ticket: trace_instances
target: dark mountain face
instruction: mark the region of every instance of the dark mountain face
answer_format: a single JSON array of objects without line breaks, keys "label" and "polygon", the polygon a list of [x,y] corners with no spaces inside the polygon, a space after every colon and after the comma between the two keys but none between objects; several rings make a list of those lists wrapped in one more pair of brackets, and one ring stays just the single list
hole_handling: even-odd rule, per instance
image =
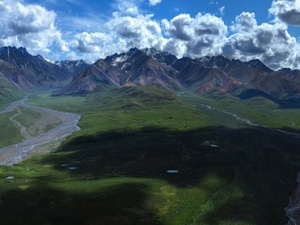
[{"label": "dark mountain face", "polygon": [[176,77],[177,71],[172,68],[148,55],[143,51],[136,49],[131,49],[128,53],[118,54],[113,55],[113,57],[108,57],[104,60],[108,63],[115,69],[120,71],[122,75],[119,79],[120,85],[124,85],[126,83],[132,83],[137,84],[141,86],[154,86],[178,90],[182,88],[180,83]]},{"label": "dark mountain face", "polygon": [[0,61],[0,74],[6,79],[18,88],[21,89],[26,90],[30,90],[34,88],[32,84],[26,80],[22,71],[18,68],[14,66],[8,62],[1,60]]},{"label": "dark mountain face", "polygon": [[230,93],[234,91],[238,88],[246,89],[249,88],[254,88],[263,89],[263,84],[257,81],[257,77],[270,77],[273,73],[273,71],[267,67],[261,62],[258,60],[254,60],[247,62],[243,62],[239,60],[228,59],[223,56],[215,56],[211,57],[204,57],[197,59],[191,59],[186,57],[176,60],[171,66],[178,71],[178,79],[185,85],[196,92],[201,93],[212,90],[217,90]]},{"label": "dark mountain face", "polygon": [[88,68],[77,77],[67,86],[63,89],[61,93],[68,94],[84,94],[96,90],[100,91],[108,88],[134,85],[145,86],[151,86],[174,90],[181,90],[182,88],[181,84],[176,77],[176,71],[172,68],[156,60],[142,51],[134,48],[125,53],[117,54],[107,57],[103,60],[99,60]]},{"label": "dark mountain face", "polygon": [[252,67],[268,73],[270,73],[274,71],[272,70],[262,63],[260,60],[256,59],[254,60],[253,60],[246,62],[246,64]]},{"label": "dark mountain face", "polygon": [[229,74],[225,70],[231,63],[231,61],[221,56],[216,57],[206,57],[198,59],[193,60],[188,58],[183,58],[176,61],[173,65],[178,71],[178,79],[187,87],[199,93],[203,93],[210,90],[215,89],[220,90],[224,92],[228,92],[232,90],[237,86],[243,84],[240,80]]},{"label": "dark mountain face", "polygon": [[25,94],[21,90],[20,86],[26,87],[28,90],[32,88],[23,77],[20,71],[12,65],[6,61],[0,60],[0,107],[4,106],[3,105],[13,101],[22,97]]},{"label": "dark mountain face", "polygon": [[[16,68],[17,68],[24,80],[26,80],[28,84],[33,87],[38,89],[42,89],[59,88],[64,86],[69,83],[72,77],[71,77],[70,73],[65,73],[59,66],[49,62],[39,55],[33,56],[28,53],[25,48],[7,47],[2,47],[0,50],[0,59],[1,59],[9,63]],[[20,85],[23,88],[27,88]]]},{"label": "dark mountain face", "polygon": [[[254,74],[269,73],[273,72],[272,70],[267,67],[258,60],[255,60],[247,62],[243,62],[239,60],[232,60],[228,59],[223,56],[214,56],[212,57],[205,57],[193,60],[192,60],[188,58],[184,58],[183,61],[185,61],[188,63],[192,62],[194,64],[199,66],[200,67],[213,69],[218,69],[239,80],[242,82],[248,82],[252,80],[256,75]],[[177,62],[175,63],[178,69],[183,68],[182,66],[182,62],[179,63]],[[182,59],[178,60],[179,61]]]},{"label": "dark mountain face", "polygon": [[287,73],[287,72],[283,70],[279,70],[270,74],[264,74],[261,76],[257,76],[253,79],[253,83],[256,83],[261,89],[274,96],[279,98],[284,97],[296,97],[296,96],[300,97],[300,71],[294,70],[296,71],[291,71]]},{"label": "dark mountain face", "polygon": [[119,83],[120,72],[111,67],[109,64],[102,60],[98,60],[97,62],[91,65],[85,70],[78,75],[78,76],[73,79],[71,83],[58,92],[58,94],[83,94],[96,91],[102,91],[116,87],[120,86]]}]

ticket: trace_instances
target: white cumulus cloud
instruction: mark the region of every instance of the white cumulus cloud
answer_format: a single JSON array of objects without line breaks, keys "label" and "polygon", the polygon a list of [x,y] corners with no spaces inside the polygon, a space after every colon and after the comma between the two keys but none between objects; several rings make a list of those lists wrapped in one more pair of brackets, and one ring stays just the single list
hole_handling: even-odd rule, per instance
[{"label": "white cumulus cloud", "polygon": [[244,60],[249,60],[257,58],[261,60],[270,67],[274,69],[278,69],[281,67],[299,67],[300,51],[299,53],[300,45],[296,40],[296,39],[289,34],[286,25],[282,23],[273,23],[275,24],[264,23],[258,26],[254,13],[244,12],[237,16],[235,23],[231,28],[234,33],[228,38],[226,43],[223,48],[223,54],[228,57]]},{"label": "white cumulus cloud", "polygon": [[152,6],[154,6],[160,3],[161,3],[162,0],[149,0],[149,4]]},{"label": "white cumulus cloud", "polygon": [[129,48],[136,47],[140,48],[153,47],[158,46],[162,39],[162,31],[159,23],[153,20],[151,15],[144,15],[138,14],[137,16],[125,15],[116,12],[112,15],[114,16],[104,24],[105,28],[105,32],[96,32],[90,33],[86,32],[80,33],[75,35],[74,38],[70,44],[70,48],[75,51],[79,51],[81,55],[82,54],[87,55],[90,61],[101,58],[114,53],[128,50]]},{"label": "white cumulus cloud", "polygon": [[300,0],[274,0],[270,9],[269,10],[270,13],[275,15],[276,19],[278,19],[288,24],[293,25],[300,25]]},{"label": "white cumulus cloud", "polygon": [[[248,12],[242,12],[230,26],[226,25],[221,17],[208,13],[192,16],[188,14],[180,14],[170,19],[156,20],[154,15],[142,9],[143,3],[154,5],[161,3],[161,0],[114,0],[111,5],[114,12],[108,18],[93,16],[93,19],[87,18],[82,19],[72,16],[58,19],[64,23],[73,22],[79,29],[69,29],[73,32],[59,30],[56,25],[58,15],[54,12],[35,4],[27,4],[21,0],[0,0],[0,22],[1,26],[0,41],[0,46],[7,46],[26,47],[31,54],[40,54],[54,61],[65,57],[69,59],[82,59],[92,62],[112,54],[126,51],[133,47],[142,48],[154,47],[160,50],[169,52],[180,58],[184,56],[195,58],[207,56],[223,55],[227,57],[244,60],[259,59],[271,68],[276,69],[283,67],[300,68],[300,43],[288,33],[288,24],[300,25],[300,0],[274,0],[269,12],[275,16],[275,20],[269,23],[258,24],[254,13]],[[221,16],[224,12],[225,6],[218,9]],[[67,28],[72,28],[72,24]]]},{"label": "white cumulus cloud", "polygon": [[[224,23],[222,19],[213,15],[209,14],[204,14],[198,13],[194,18],[187,14],[181,14],[175,17],[169,21],[165,19],[162,22],[165,30],[170,39],[167,41],[165,49],[180,56],[198,57],[206,55],[214,55],[222,53],[222,47],[226,41],[227,27]],[[171,47],[174,46],[174,49]]]},{"label": "white cumulus cloud", "polygon": [[36,5],[30,4],[26,5],[19,1],[13,0],[0,0],[0,9],[1,13],[0,20],[1,27],[0,46],[3,46],[7,45],[20,47],[21,46],[25,46],[30,52],[35,53],[42,52],[46,53],[50,51],[50,47],[54,44],[62,51],[67,51],[68,49],[66,43],[62,40],[62,36],[60,31],[56,28],[55,23],[56,15],[53,11],[49,11],[43,7]]}]

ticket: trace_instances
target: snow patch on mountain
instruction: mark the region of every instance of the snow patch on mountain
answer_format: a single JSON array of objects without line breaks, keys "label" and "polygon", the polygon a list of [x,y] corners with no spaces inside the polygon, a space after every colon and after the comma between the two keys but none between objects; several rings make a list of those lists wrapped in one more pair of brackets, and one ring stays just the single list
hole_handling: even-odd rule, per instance
[{"label": "snow patch on mountain", "polygon": [[125,62],[129,57],[128,55],[124,54],[125,55],[121,55],[113,60],[111,64],[113,66],[117,66],[121,63]]}]

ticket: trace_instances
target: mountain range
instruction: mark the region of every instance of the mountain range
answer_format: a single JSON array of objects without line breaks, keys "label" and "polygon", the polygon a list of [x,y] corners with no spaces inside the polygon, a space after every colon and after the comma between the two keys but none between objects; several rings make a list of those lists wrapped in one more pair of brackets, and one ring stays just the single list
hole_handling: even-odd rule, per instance
[{"label": "mountain range", "polygon": [[256,97],[262,97],[276,102],[289,101],[293,101],[297,102],[300,97],[300,71],[286,68],[276,71],[269,68],[258,59],[245,62],[234,59],[230,59],[220,56],[205,57],[194,59],[186,57],[179,59],[174,55],[151,48],[143,49],[132,48],[127,52],[108,56],[104,59],[100,59],[91,65],[82,60],[70,61],[49,62],[39,55],[33,56],[28,53],[25,48],[3,47],[0,50],[0,78],[6,80],[19,89],[27,91],[56,89],[60,89],[57,94],[65,95],[84,94],[97,91],[103,91],[124,86],[150,86],[167,89],[176,93],[182,93],[187,91],[191,91],[198,94],[206,94],[212,92],[216,92],[226,93],[244,99]]},{"label": "mountain range", "polygon": [[46,60],[40,55],[33,56],[27,52],[26,48],[6,47],[2,47],[0,50],[0,76],[7,79],[19,88],[26,91],[39,90],[45,90],[52,89],[61,88],[68,84],[73,78],[77,73],[86,68],[89,65],[83,61],[74,61],[76,62],[66,61],[52,63]]}]

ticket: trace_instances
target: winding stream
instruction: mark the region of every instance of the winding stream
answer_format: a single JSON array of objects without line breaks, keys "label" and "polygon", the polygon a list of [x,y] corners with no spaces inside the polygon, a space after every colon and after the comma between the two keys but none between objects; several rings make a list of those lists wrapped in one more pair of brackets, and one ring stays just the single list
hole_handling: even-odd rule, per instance
[{"label": "winding stream", "polygon": [[248,119],[243,118],[239,116],[236,114],[226,111],[217,109],[218,108],[214,108],[210,105],[200,104],[204,107],[210,110],[215,110],[223,113],[233,117],[238,121],[242,123],[247,124],[247,125],[261,128],[280,133],[294,138],[300,139],[300,134],[298,133],[290,132],[279,129],[267,127],[267,126],[260,125],[253,122]]},{"label": "winding stream", "polygon": [[[79,114],[61,112],[46,108],[27,104],[27,96],[20,100],[16,101],[7,106],[4,110],[0,111],[0,115],[1,114],[17,111],[17,113],[10,117],[10,121],[14,123],[19,129],[24,138],[22,142],[9,146],[0,149],[0,165],[12,165],[22,161],[26,159],[31,152],[37,147],[45,144],[59,140],[66,137],[70,135],[74,132],[80,130],[80,129],[77,125],[81,117]],[[47,131],[37,136],[31,137],[28,133],[25,127],[19,122],[15,119],[20,113],[20,107],[23,107],[32,110],[41,114],[50,114],[60,119],[62,123],[54,128]]]}]

